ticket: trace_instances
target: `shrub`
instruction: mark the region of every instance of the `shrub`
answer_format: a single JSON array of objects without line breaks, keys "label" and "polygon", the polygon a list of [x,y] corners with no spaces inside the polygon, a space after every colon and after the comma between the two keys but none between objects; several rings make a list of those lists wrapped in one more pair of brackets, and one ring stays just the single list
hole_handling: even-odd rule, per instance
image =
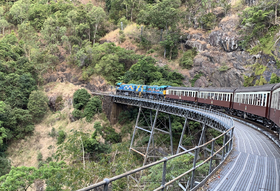
[{"label": "shrub", "polygon": [[125,31],[120,30],[119,33],[119,39],[122,44],[126,39],[124,32]]},{"label": "shrub", "polygon": [[39,122],[44,116],[47,110],[48,106],[47,104],[48,100],[47,96],[41,91],[32,91],[29,97],[29,101],[27,106],[30,113],[33,117],[34,121]]},{"label": "shrub", "polygon": [[56,128],[52,128],[51,132],[49,134],[50,137],[55,138],[57,135],[57,133],[55,129]]},{"label": "shrub", "polygon": [[91,96],[85,89],[81,89],[77,90],[74,94],[73,103],[74,108],[77,109],[81,110],[82,109],[85,107]]},{"label": "shrub", "polygon": [[66,133],[62,130],[61,129],[58,133],[57,144],[59,144],[63,143],[66,137]]},{"label": "shrub", "polygon": [[60,95],[56,98],[55,103],[55,111],[61,110],[63,107],[63,99],[61,95]]},{"label": "shrub", "polygon": [[101,112],[102,110],[102,103],[101,99],[97,96],[95,96],[91,98],[87,104],[84,111],[84,116],[86,117],[86,121],[89,122],[91,122],[93,116],[97,113]]},{"label": "shrub", "polygon": [[223,64],[220,68],[219,66],[219,71],[221,72],[225,72],[230,69],[224,62]]},{"label": "shrub", "polygon": [[270,84],[279,83],[280,82],[280,78],[276,75],[278,74],[272,73],[271,78],[269,82]]},{"label": "shrub", "polygon": [[115,131],[112,127],[108,126],[110,127],[106,127],[105,130],[105,140],[111,143],[117,143],[121,142],[121,136],[117,133]]},{"label": "shrub", "polygon": [[204,29],[209,30],[211,30],[215,25],[216,17],[213,13],[210,13],[202,15],[199,19],[199,21],[202,25]]},{"label": "shrub", "polygon": [[180,59],[179,64],[182,68],[191,69],[193,66],[193,61],[194,57],[198,54],[197,53],[196,49],[193,49],[189,50],[184,53],[182,58]]},{"label": "shrub", "polygon": [[37,156],[37,161],[42,161],[43,159],[42,153],[40,151]]},{"label": "shrub", "polygon": [[147,54],[151,54],[155,52],[155,50],[153,49],[151,49],[147,51]]},{"label": "shrub", "polygon": [[72,114],[75,119],[79,119],[83,117],[83,112],[77,109],[74,109],[73,113],[72,111]]},{"label": "shrub", "polygon": [[203,74],[204,73],[198,73],[200,74],[196,74],[192,80],[190,81],[193,88],[195,83]]}]

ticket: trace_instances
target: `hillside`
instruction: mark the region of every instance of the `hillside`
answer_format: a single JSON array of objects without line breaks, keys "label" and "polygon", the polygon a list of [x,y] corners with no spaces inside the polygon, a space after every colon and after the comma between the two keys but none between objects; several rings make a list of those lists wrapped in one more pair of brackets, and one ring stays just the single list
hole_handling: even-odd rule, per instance
[{"label": "hillside", "polygon": [[[280,7],[277,0],[260,0],[254,1],[232,0],[164,0],[160,1],[148,0],[92,0],[71,1],[65,0],[54,1],[36,0],[20,0],[16,1],[1,1],[0,12],[0,188],[15,190],[29,189],[62,190],[74,190],[100,180],[105,177],[112,176],[123,172],[142,164],[141,158],[127,153],[137,109],[128,107],[124,108],[116,125],[111,125],[101,109],[101,98],[89,94],[94,91],[111,92],[117,82],[139,84],[204,87],[238,87],[280,82],[280,44],[279,19]],[[172,122],[176,142],[178,132],[181,132],[184,119],[173,117]],[[190,147],[196,144],[196,134],[201,127],[199,123],[191,122],[193,130],[188,143]],[[114,186],[121,191],[128,185],[119,183]],[[17,175],[23,179],[23,184],[16,179]],[[209,136],[216,135],[218,132],[211,132]]]}]

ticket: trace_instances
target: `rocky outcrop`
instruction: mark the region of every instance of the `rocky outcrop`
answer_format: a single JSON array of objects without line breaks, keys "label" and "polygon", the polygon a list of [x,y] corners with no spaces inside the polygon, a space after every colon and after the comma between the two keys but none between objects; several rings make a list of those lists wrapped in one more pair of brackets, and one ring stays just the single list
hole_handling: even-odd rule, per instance
[{"label": "rocky outcrop", "polygon": [[[209,33],[202,30],[194,29],[190,29],[185,35],[185,45],[186,49],[191,47],[197,49],[198,53],[194,60],[193,68],[189,71],[190,77],[183,82],[187,86],[191,86],[190,81],[198,74],[202,74],[200,78],[194,83],[194,86],[199,87],[206,87],[210,86],[217,87],[239,87],[243,86],[244,79],[244,75],[249,75],[252,73],[252,69],[246,66],[256,63],[256,61],[263,63],[269,63],[268,60],[263,60],[257,55],[253,56],[239,48],[239,36],[236,29],[240,20],[237,15],[233,15],[225,17],[221,20],[216,28]],[[268,72],[267,77],[270,76]],[[272,71],[276,71],[273,68]]]}]

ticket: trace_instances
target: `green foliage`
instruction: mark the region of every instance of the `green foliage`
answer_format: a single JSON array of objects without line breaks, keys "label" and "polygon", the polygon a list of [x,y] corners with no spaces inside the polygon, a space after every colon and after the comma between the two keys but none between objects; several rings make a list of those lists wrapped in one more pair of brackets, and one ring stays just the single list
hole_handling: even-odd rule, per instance
[{"label": "green foliage", "polygon": [[254,64],[252,68],[254,69],[255,75],[262,75],[266,69],[267,67],[261,64],[257,63],[255,64]]},{"label": "green foliage", "polygon": [[44,116],[47,111],[48,107],[47,102],[48,104],[48,99],[44,92],[40,91],[32,91],[29,97],[29,101],[27,106],[30,113],[33,117],[34,121],[39,122]]},{"label": "green foliage", "polygon": [[159,85],[171,85],[175,86],[182,85],[182,79],[184,79],[183,75],[179,73],[171,71],[168,67],[169,66],[161,67],[155,66],[155,61],[154,59],[150,57],[146,57],[146,58],[140,60],[130,68],[130,70],[125,73],[124,78],[124,83],[142,84]]},{"label": "green foliage", "polygon": [[122,44],[126,39],[125,35],[122,29],[121,31],[120,29],[119,34],[119,39]]},{"label": "green foliage", "polygon": [[169,59],[173,59],[177,58],[178,52],[178,47],[177,47],[180,35],[181,34],[177,31],[172,31],[166,35],[164,39],[166,40],[160,42],[160,44],[164,49],[165,47],[166,53],[166,57],[169,57]]},{"label": "green foliage", "polygon": [[144,9],[139,12],[138,19],[137,18],[138,23],[142,23],[146,25],[150,25],[161,29],[168,29],[169,27],[174,28],[176,27],[179,21],[180,17],[180,10],[178,9],[181,3],[180,0],[162,0],[164,1],[160,1],[155,4],[151,4],[147,5]]},{"label": "green foliage", "polygon": [[208,14],[203,14],[199,19],[199,21],[204,29],[209,30],[211,30],[216,24],[216,16],[212,13],[206,13]]},{"label": "green foliage", "polygon": [[101,99],[97,96],[95,96],[91,98],[87,104],[84,110],[84,116],[86,117],[86,121],[89,122],[93,121],[92,120],[92,117],[97,113],[102,112],[102,103]]},{"label": "green foliage", "polygon": [[224,63],[223,62],[222,66],[219,67],[219,71],[221,72],[225,72],[229,70],[230,68]]},{"label": "green foliage", "polygon": [[251,49],[248,49],[248,51],[252,54],[258,54],[259,52],[263,52],[265,54],[271,55],[275,57],[272,53],[272,52],[275,48],[274,46],[275,42],[274,35],[279,31],[279,27],[274,26],[274,27],[269,28],[268,32],[263,36],[259,38],[259,43]]},{"label": "green foliage", "polygon": [[269,83],[272,84],[276,83],[280,83],[280,78],[276,75],[278,74],[272,73]]},{"label": "green foliage", "polygon": [[74,94],[73,99],[73,105],[75,109],[79,109],[80,110],[84,108],[88,102],[91,96],[85,89],[81,89],[77,90]]},{"label": "green foliage", "polygon": [[150,41],[146,38],[142,36],[140,41],[139,46],[145,50],[146,50],[150,49],[152,44],[151,45],[151,41]]},{"label": "green foliage", "polygon": [[0,180],[2,176],[8,173],[9,173],[9,172],[11,168],[11,161],[7,158],[6,157],[3,153],[2,155],[2,151],[0,151],[0,170],[1,168],[0,175]]},{"label": "green foliage", "polygon": [[267,84],[267,82],[263,76],[260,76],[260,79],[256,80],[255,85],[256,86],[260,86],[266,84]]},{"label": "green foliage", "polygon": [[57,137],[57,133],[54,127],[53,127],[51,131],[51,133],[50,131],[48,135],[53,138]]},{"label": "green foliage", "polygon": [[192,78],[194,79],[190,80],[192,88],[193,87],[194,87],[195,82],[204,74],[201,72],[197,74]]},{"label": "green foliage", "polygon": [[275,3],[278,3],[276,2],[271,1],[266,4],[260,3],[255,6],[247,7],[247,8],[243,10],[242,14],[240,15],[242,28],[242,31],[241,31],[244,36],[244,40],[242,42],[242,46],[247,48],[251,41],[252,40],[262,36],[267,28],[269,28],[273,25],[271,25],[274,21],[274,13]]},{"label": "green foliage", "polygon": [[[166,175],[166,182],[168,182],[174,178],[184,173],[188,170],[192,168],[193,158],[194,157],[189,154],[185,154],[185,155],[180,156],[168,161],[167,163],[166,170],[168,172]],[[162,179],[162,165],[156,165],[148,169],[148,171],[149,171],[147,175],[144,175],[141,179],[141,181],[148,181],[149,183],[145,188],[145,190],[153,190],[159,186]],[[188,176],[184,176],[184,179],[188,179],[191,175],[191,174],[186,175]]]},{"label": "green foliage", "polygon": [[197,53],[196,49],[192,49],[190,50],[186,50],[188,51],[184,52],[183,57],[180,59],[179,64],[182,68],[191,69],[193,66],[193,61],[194,57],[198,54]]},{"label": "green foliage", "polygon": [[121,136],[117,133],[115,131],[111,126],[102,126],[100,122],[95,122],[94,127],[96,131],[95,134],[98,133],[104,138],[106,142],[113,143],[117,143],[121,142]]},{"label": "green foliage", "polygon": [[27,190],[34,182],[37,177],[36,174],[36,169],[33,167],[27,167],[24,166],[20,167],[16,167],[18,168],[13,167],[9,173],[1,177],[0,178],[0,189],[11,190]]},{"label": "green foliage", "polygon": [[39,152],[37,156],[37,161],[39,162],[43,160],[43,157],[41,152]]},{"label": "green foliage", "polygon": [[121,136],[117,133],[115,131],[111,126],[107,126],[109,127],[104,128],[105,138],[106,141],[110,143],[117,143],[121,142]]},{"label": "green foliage", "polygon": [[66,137],[66,133],[62,130],[60,130],[59,132],[58,130],[57,143],[58,145],[64,142],[64,141]]},{"label": "green foliage", "polygon": [[62,130],[60,130],[59,132],[58,130],[57,144],[59,144],[63,143],[66,137],[66,133]]},{"label": "green foliage", "polygon": [[75,119],[79,119],[83,117],[83,112],[81,110],[75,109],[74,110],[72,113],[72,114]]},{"label": "green foliage", "polygon": [[255,76],[249,76],[243,75],[244,79],[244,81],[243,86],[246,87],[253,86],[254,85],[253,82],[255,80]]}]

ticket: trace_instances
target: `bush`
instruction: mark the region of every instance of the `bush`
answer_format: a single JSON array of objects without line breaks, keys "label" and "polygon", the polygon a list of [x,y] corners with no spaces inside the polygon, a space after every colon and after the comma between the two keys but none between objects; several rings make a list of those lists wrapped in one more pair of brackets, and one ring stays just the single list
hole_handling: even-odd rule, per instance
[{"label": "bush", "polygon": [[193,66],[193,61],[194,57],[198,54],[197,53],[196,49],[193,49],[189,50],[184,53],[182,58],[180,59],[179,64],[182,68],[191,69]]},{"label": "bush", "polygon": [[121,142],[121,136],[117,133],[115,131],[112,127],[108,126],[110,127],[106,127],[105,130],[105,140],[111,143],[117,143]]},{"label": "bush", "polygon": [[120,30],[119,33],[119,39],[122,44],[126,39],[124,32],[125,31]]},{"label": "bush", "polygon": [[52,128],[51,132],[49,134],[50,137],[55,138],[57,135],[57,133],[55,129],[56,128]]},{"label": "bush", "polygon": [[193,88],[195,83],[203,74],[204,73],[198,73],[200,74],[196,74],[192,80],[190,81]]},{"label": "bush", "polygon": [[82,109],[85,107],[91,96],[85,89],[81,89],[77,90],[74,94],[73,103],[74,108],[77,109],[81,110]]},{"label": "bush", "polygon": [[61,95],[60,95],[56,98],[55,103],[55,111],[58,111],[62,109],[63,107],[63,99]]},{"label": "bush", "polygon": [[216,24],[216,17],[213,13],[209,13],[204,15],[203,15],[199,18],[199,22],[202,24],[203,28],[207,30],[211,30]]},{"label": "bush", "polygon": [[101,99],[97,96],[95,96],[91,98],[85,107],[84,113],[84,117],[86,117],[86,121],[89,122],[91,122],[93,116],[97,113],[101,112],[102,110],[102,103]]},{"label": "bush", "polygon": [[219,71],[221,72],[225,72],[230,69],[224,62],[223,64],[220,68],[219,66]]},{"label": "bush", "polygon": [[77,109],[74,109],[73,113],[72,111],[72,114],[75,119],[79,119],[83,117],[83,112]]},{"label": "bush", "polygon": [[37,161],[42,161],[43,159],[42,153],[40,151],[37,156]]},{"label": "bush", "polygon": [[66,133],[62,130],[61,129],[58,133],[57,145],[58,144],[59,144],[63,143],[66,137]]},{"label": "bush", "polygon": [[48,100],[47,96],[41,91],[32,91],[29,97],[29,101],[27,106],[30,113],[33,117],[34,121],[39,122],[44,116],[47,110],[48,106],[47,104]]},{"label": "bush", "polygon": [[276,75],[278,74],[272,73],[271,78],[269,82],[270,84],[279,83],[280,82],[280,78]]}]

